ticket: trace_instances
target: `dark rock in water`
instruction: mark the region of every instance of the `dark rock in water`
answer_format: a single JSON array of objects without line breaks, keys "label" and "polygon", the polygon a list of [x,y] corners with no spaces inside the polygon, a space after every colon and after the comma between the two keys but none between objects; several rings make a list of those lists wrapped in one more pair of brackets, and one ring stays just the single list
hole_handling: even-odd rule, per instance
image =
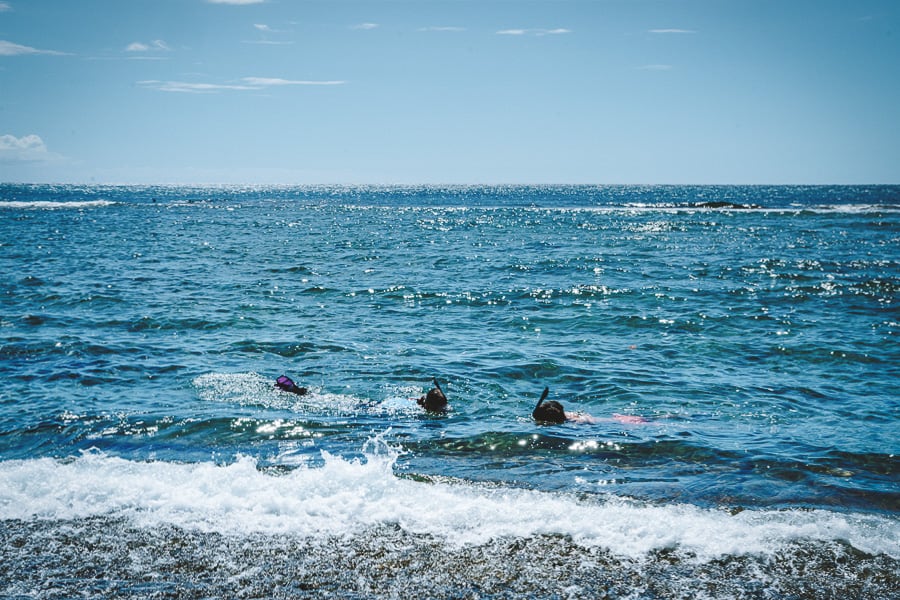
[{"label": "dark rock in water", "polygon": [[569,537],[552,535],[502,538],[479,544],[447,545],[437,537],[408,533],[398,526],[385,525],[340,536],[267,535],[256,533],[230,536],[163,525],[145,529],[126,520],[103,517],[68,521],[0,520],[0,596],[48,599],[86,595],[95,598],[135,599],[139,598],[194,599],[213,597],[252,598],[310,598],[328,595],[340,598],[407,597],[502,598],[538,597],[653,598],[688,598],[701,589],[707,598],[881,598],[898,597],[897,560],[883,555],[871,556],[839,543],[795,543],[765,555],[729,555],[707,560],[674,548],[656,551],[639,558],[620,557],[603,548],[583,545]]}]

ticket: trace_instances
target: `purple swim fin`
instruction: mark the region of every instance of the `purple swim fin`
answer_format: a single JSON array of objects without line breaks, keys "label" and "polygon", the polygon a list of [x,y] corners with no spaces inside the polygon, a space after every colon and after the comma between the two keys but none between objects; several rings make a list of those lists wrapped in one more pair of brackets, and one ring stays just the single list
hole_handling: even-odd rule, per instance
[{"label": "purple swim fin", "polygon": [[307,388],[298,386],[288,377],[284,375],[277,377],[275,386],[284,391],[300,395],[304,395],[308,392]]}]

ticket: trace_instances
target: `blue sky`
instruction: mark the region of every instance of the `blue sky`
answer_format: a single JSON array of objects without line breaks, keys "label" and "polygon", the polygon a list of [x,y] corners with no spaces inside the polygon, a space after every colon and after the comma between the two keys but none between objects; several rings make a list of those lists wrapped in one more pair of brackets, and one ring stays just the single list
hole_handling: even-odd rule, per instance
[{"label": "blue sky", "polygon": [[900,0],[0,0],[0,181],[98,183],[635,183],[900,183]]}]

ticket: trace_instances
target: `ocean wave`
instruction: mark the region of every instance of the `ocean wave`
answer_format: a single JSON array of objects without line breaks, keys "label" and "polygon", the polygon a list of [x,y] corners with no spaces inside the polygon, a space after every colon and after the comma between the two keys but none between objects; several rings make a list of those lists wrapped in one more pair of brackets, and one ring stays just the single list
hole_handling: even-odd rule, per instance
[{"label": "ocean wave", "polygon": [[0,209],[21,209],[44,210],[62,210],[66,209],[70,210],[75,209],[99,208],[111,206],[117,204],[117,202],[106,200],[85,200],[81,201],[0,201]]},{"label": "ocean wave", "polygon": [[820,214],[893,214],[900,213],[900,204],[845,204],[815,205],[799,204],[787,206],[730,203],[676,202],[628,202],[621,204],[608,204],[591,206],[543,207],[529,207],[524,210],[535,212],[583,213],[631,214],[652,213],[674,214],[683,213],[712,213],[716,212],[729,213],[734,212],[761,213],[777,215]]},{"label": "ocean wave", "polygon": [[263,407],[268,409],[283,410],[317,420],[333,417],[358,416],[365,413],[378,414],[419,414],[420,409],[408,398],[421,394],[421,390],[410,388],[395,391],[381,402],[376,402],[350,394],[331,393],[317,385],[311,385],[306,378],[297,378],[298,383],[308,387],[308,393],[300,396],[278,390],[274,384],[274,377],[267,377],[257,373],[208,373],[195,377],[192,383],[202,401],[231,404],[237,406]]},{"label": "ocean wave", "polygon": [[800,509],[726,511],[681,504],[649,504],[613,496],[587,499],[564,493],[536,491],[506,486],[396,475],[395,464],[400,452],[376,437],[366,444],[364,457],[350,460],[322,451],[322,465],[302,464],[290,470],[261,469],[255,460],[245,457],[225,466],[212,463],[135,462],[93,451],[67,460],[44,458],[0,462],[0,520],[65,520],[104,517],[124,518],[140,527],[173,526],[190,530],[227,535],[353,536],[374,527],[395,526],[412,535],[427,535],[453,547],[484,544],[494,539],[565,535],[584,548],[601,547],[618,556],[637,558],[663,550],[676,550],[704,560],[743,555],[771,555],[796,542],[843,542],[866,554],[900,558],[900,521],[885,516]]}]

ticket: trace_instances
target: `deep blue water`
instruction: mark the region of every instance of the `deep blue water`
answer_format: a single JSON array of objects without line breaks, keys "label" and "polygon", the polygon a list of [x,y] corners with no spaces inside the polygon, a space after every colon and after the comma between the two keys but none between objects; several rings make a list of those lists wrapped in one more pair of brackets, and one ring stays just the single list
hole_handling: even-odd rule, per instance
[{"label": "deep blue water", "polygon": [[[0,596],[67,597],[90,580],[94,596],[199,597],[206,595],[383,595],[599,597],[697,597],[697,580],[707,581],[709,597],[886,597],[900,593],[900,441],[900,186],[788,187],[105,187],[0,185],[0,542]],[[570,411],[591,414],[596,422],[541,426],[529,414],[544,387]],[[426,392],[436,375],[451,401],[447,415],[425,415],[412,399]],[[312,390],[303,398],[274,390],[273,379],[284,372]],[[558,555],[568,579],[557,577],[536,557]],[[437,580],[428,560],[437,552],[451,567]],[[501,585],[486,563],[513,575]],[[614,415],[641,416],[645,423],[629,423]],[[316,549],[295,557],[297,544]]]}]

